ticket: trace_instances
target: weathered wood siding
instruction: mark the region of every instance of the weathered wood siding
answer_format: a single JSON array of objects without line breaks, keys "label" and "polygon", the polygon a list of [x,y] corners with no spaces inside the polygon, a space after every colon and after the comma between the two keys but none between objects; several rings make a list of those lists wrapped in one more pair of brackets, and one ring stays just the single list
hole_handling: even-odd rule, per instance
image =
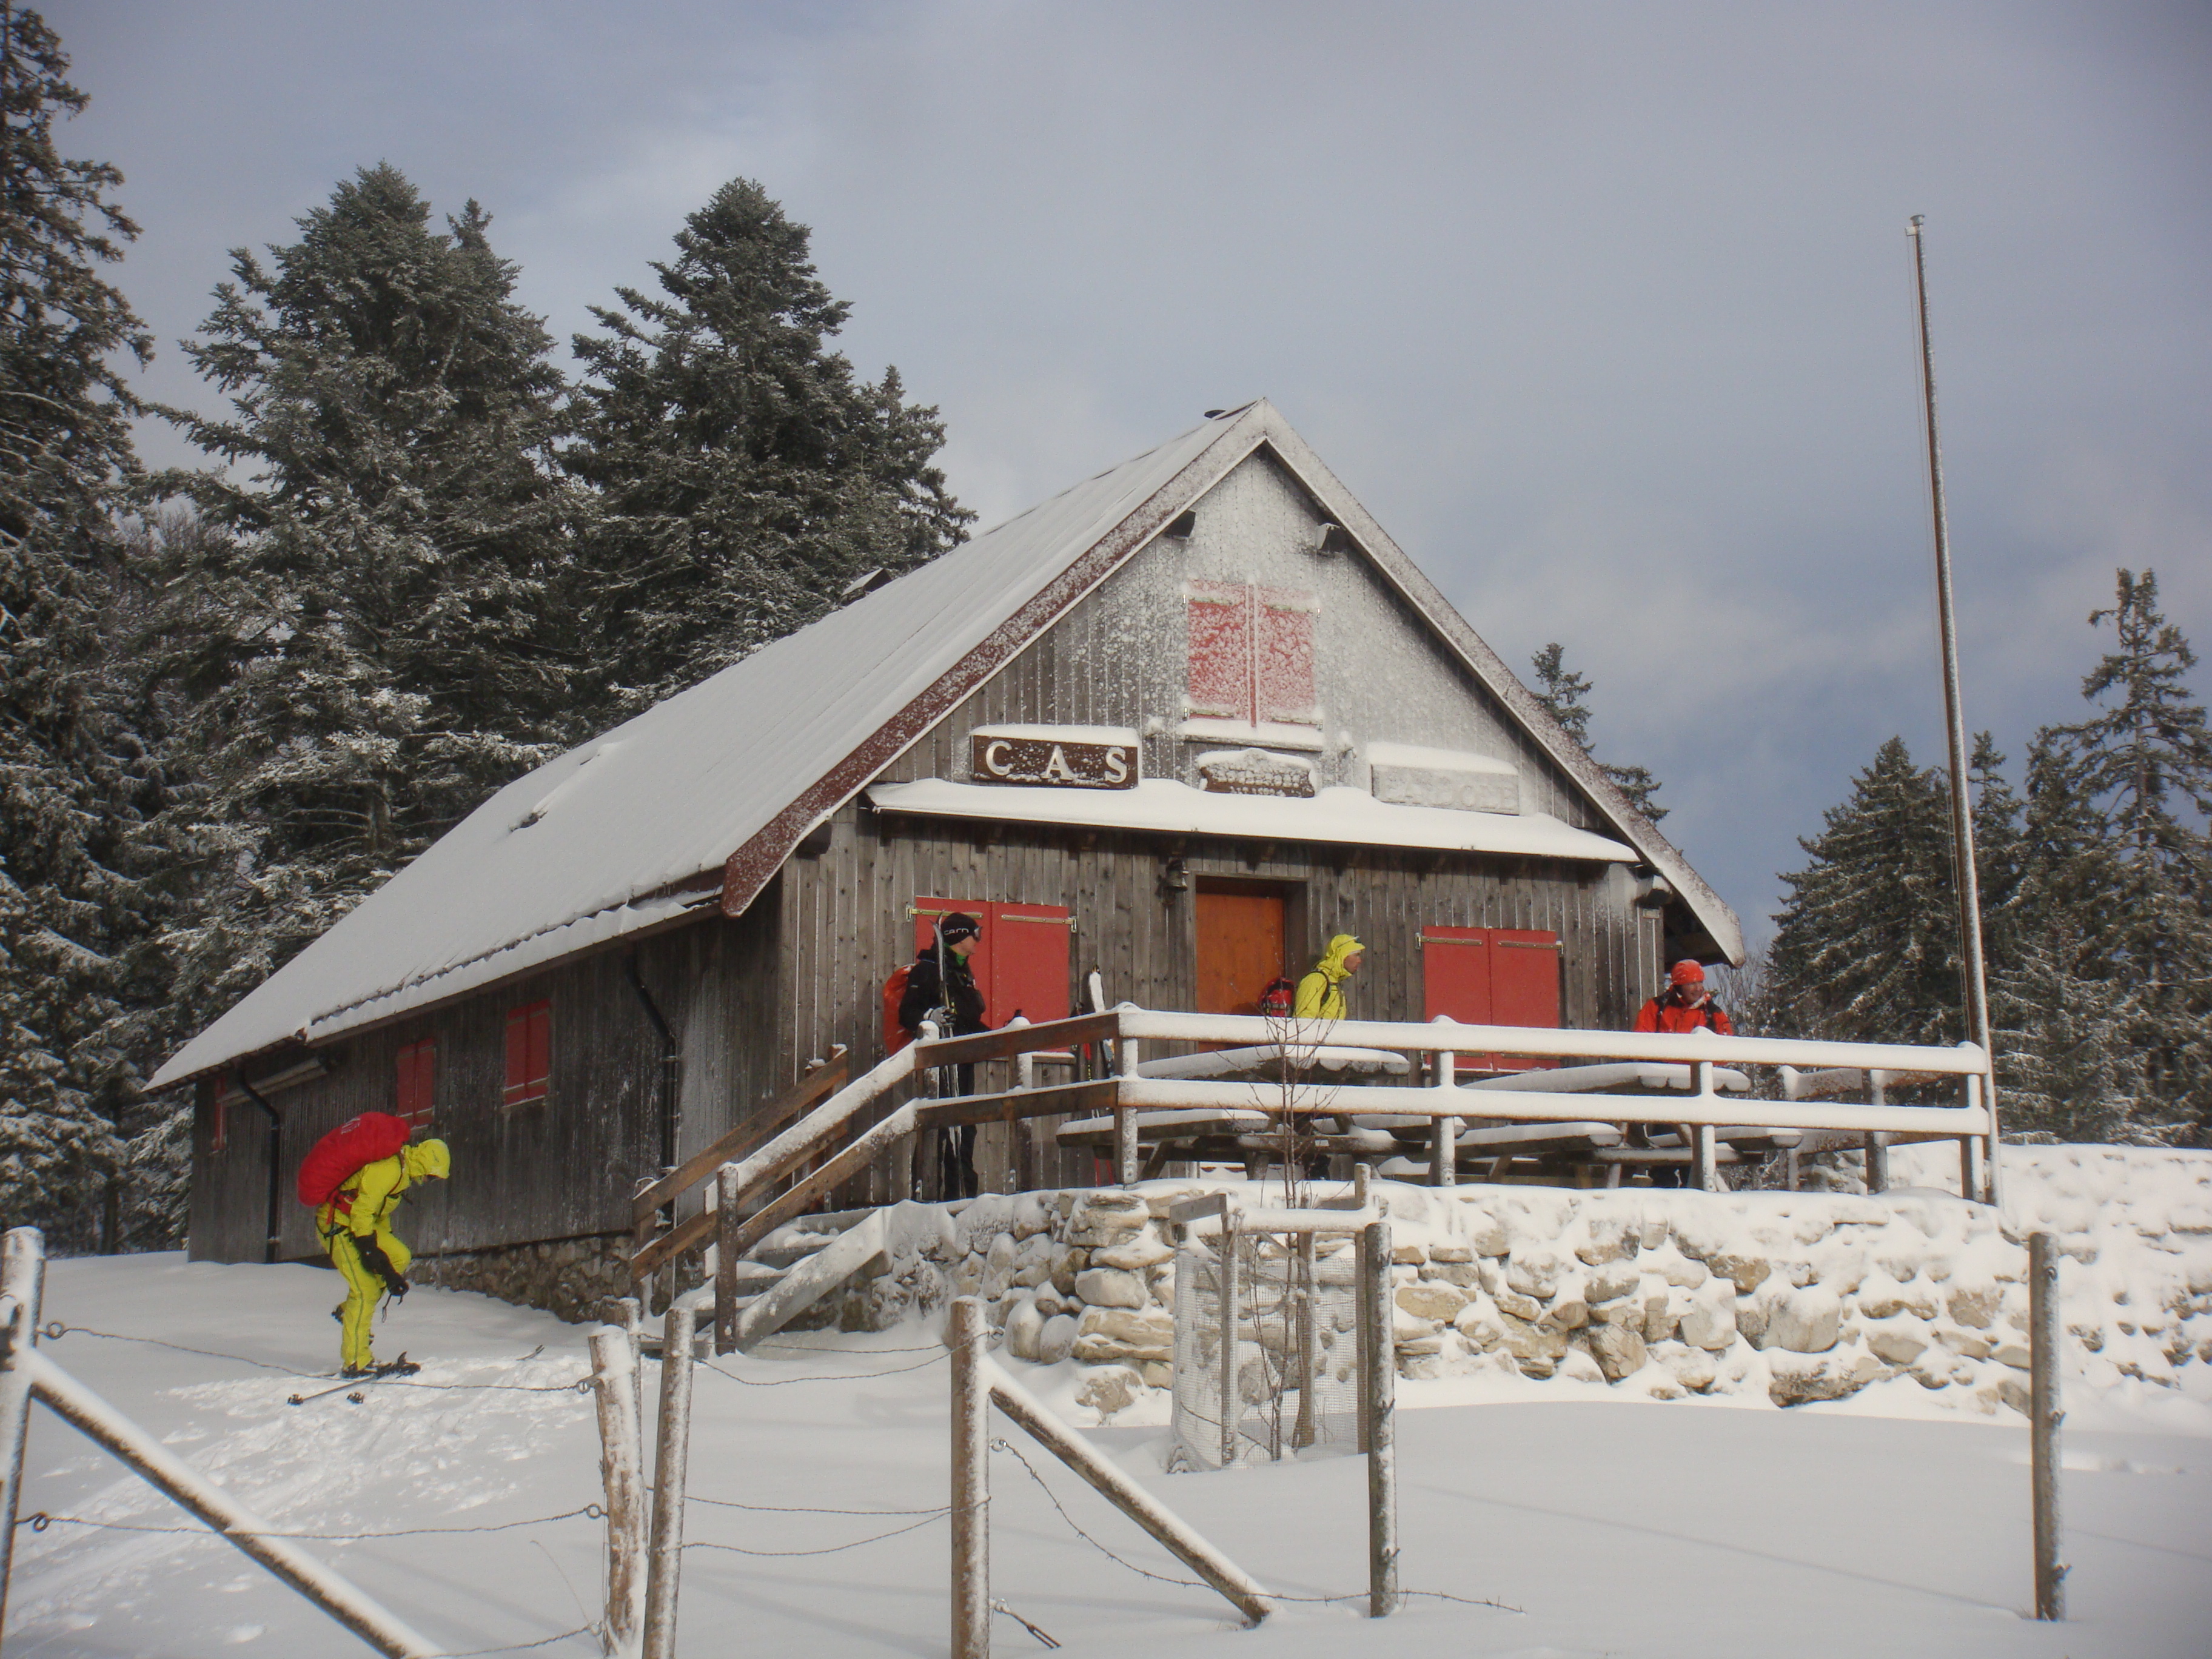
[{"label": "weathered wood siding", "polygon": [[[465,1251],[628,1231],[630,1193],[661,1166],[664,1046],[631,981],[632,949],[589,954],[442,1008],[325,1046],[328,1074],[272,1096],[283,1115],[281,1254],[288,1260],[321,1255],[310,1212],[297,1203],[291,1187],[301,1158],[319,1135],[360,1111],[393,1109],[398,1049],[426,1036],[438,1041],[434,1127],[453,1150],[453,1178],[408,1194],[398,1231],[419,1255]],[[745,1103],[775,1091],[776,906],[769,902],[734,922],[714,915],[635,945],[635,970],[666,1018],[684,1062],[678,1080],[678,1155],[722,1132]],[[260,1260],[266,1166],[261,1115],[249,1103],[234,1102],[226,1151],[210,1150],[208,1109],[200,1110],[190,1245],[195,1259]],[[551,1003],[550,1079],[545,1099],[512,1108],[503,1105],[506,1012],[543,997]]]}]

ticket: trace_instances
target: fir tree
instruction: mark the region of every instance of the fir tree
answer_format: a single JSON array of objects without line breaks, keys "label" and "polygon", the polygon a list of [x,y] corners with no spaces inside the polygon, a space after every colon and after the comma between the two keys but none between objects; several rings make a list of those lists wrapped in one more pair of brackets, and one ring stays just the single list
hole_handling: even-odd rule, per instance
[{"label": "fir tree", "polygon": [[1812,860],[1803,870],[1781,877],[1790,888],[1771,950],[1771,1000],[1779,1018],[1802,1033],[1840,1040],[1948,1044],[1965,1036],[1957,949],[1957,915],[1946,787],[1940,774],[1915,766],[1901,738],[1892,738],[1856,780],[1850,799],[1827,811],[1823,834],[1799,843]]},{"label": "fir tree", "polygon": [[571,471],[598,491],[597,524],[572,577],[581,656],[607,671],[586,724],[617,719],[680,690],[822,614],[854,577],[877,567],[900,572],[957,544],[972,515],[956,505],[931,459],[944,440],[935,409],[908,404],[895,368],[871,385],[826,345],[849,313],[819,281],[808,253],[809,234],[751,180],[727,184],[685,222],[672,263],[654,264],[660,293],[618,289],[619,307],[593,309],[604,332],[574,343],[586,378],[576,398],[578,441],[565,457]]},{"label": "fir tree", "polygon": [[2117,573],[2115,605],[2090,614],[2093,627],[2112,622],[2115,644],[2082,683],[2084,699],[2104,705],[2092,719],[2040,733],[2047,912],[2072,918],[2102,980],[2124,981],[2139,1012],[2133,1029],[2143,1053],[2146,1091],[2203,1134],[2212,1128],[2212,847],[2205,830],[2212,806],[2212,734],[2185,678],[2197,660],[2183,634],[2160,614],[2154,572]]},{"label": "fir tree", "polygon": [[2172,1138],[2175,1126],[2159,1122],[2157,1104],[2147,1093],[2145,1057],[2135,1036],[2145,1018],[2142,1003],[2124,981],[2096,975],[2075,929],[2063,916],[2054,918],[2039,934],[2017,941],[2014,963],[1994,976],[1991,992],[2002,1125],[2008,1138],[2045,1141],[2161,1144]]},{"label": "fir tree", "polygon": [[188,701],[202,774],[199,798],[168,827],[196,854],[208,882],[202,914],[175,935],[180,999],[203,1020],[234,1001],[507,779],[543,758],[561,732],[568,674],[547,622],[548,570],[563,556],[573,495],[551,465],[560,384],[542,324],[514,301],[514,268],[492,253],[476,203],[439,232],[418,192],[394,167],[379,165],[340,186],[265,263],[242,248],[189,356],[230,404],[224,418],[167,411],[221,465],[158,482],[190,497],[202,519],[166,567],[167,605],[156,624],[172,682]]},{"label": "fir tree", "polygon": [[[1590,752],[1589,698],[1594,687],[1584,676],[1565,666],[1563,645],[1555,641],[1547,644],[1532,660],[1539,680],[1535,695],[1560,726],[1587,754]],[[1597,762],[1600,769],[1648,820],[1655,825],[1667,816],[1668,809],[1658,805],[1655,798],[1662,785],[1645,767],[1616,765]]]},{"label": "fir tree", "polygon": [[119,364],[150,356],[150,339],[121,294],[100,275],[137,231],[108,197],[122,176],[105,163],[65,158],[55,146],[55,123],[85,107],[56,35],[36,12],[0,8],[0,1215],[46,1226],[59,1248],[83,1248],[98,1237],[100,1194],[117,1168],[116,1120],[135,1102],[148,940],[161,906],[141,866],[138,831],[161,800],[161,777],[110,667],[107,629],[120,576],[115,509],[136,468],[128,423],[139,410]]}]

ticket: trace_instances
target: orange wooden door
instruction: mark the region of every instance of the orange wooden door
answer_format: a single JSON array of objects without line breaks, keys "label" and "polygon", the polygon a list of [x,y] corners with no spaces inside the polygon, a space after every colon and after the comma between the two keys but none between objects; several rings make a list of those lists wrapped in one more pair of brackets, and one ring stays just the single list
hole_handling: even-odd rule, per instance
[{"label": "orange wooden door", "polygon": [[1258,1013],[1258,998],[1269,982],[1285,973],[1285,904],[1282,894],[1230,889],[1210,890],[1201,886],[1196,895],[1197,1012]]}]

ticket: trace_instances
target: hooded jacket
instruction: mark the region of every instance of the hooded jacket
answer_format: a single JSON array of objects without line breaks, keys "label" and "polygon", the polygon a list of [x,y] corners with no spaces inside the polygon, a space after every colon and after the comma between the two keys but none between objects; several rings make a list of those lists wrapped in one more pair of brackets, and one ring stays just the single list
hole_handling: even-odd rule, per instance
[{"label": "hooded jacket", "polygon": [[1677,1033],[1710,1030],[1717,1035],[1733,1036],[1732,1024],[1725,1010],[1708,994],[1693,1003],[1684,999],[1678,986],[1646,1002],[1638,1016],[1633,1029],[1638,1032]]},{"label": "hooded jacket", "polygon": [[1293,1008],[1294,1018],[1338,1020],[1347,1017],[1348,1005],[1340,986],[1348,975],[1345,960],[1364,948],[1357,939],[1346,933],[1333,936],[1317,963],[1298,981]]},{"label": "hooded jacket", "polygon": [[350,1207],[339,1216],[330,1205],[318,1216],[325,1232],[341,1223],[357,1239],[389,1232],[389,1218],[401,1200],[400,1194],[416,1181],[424,1178],[446,1178],[450,1173],[450,1153],[445,1141],[434,1139],[404,1146],[398,1154],[368,1164],[341,1186],[340,1193],[350,1200]]}]

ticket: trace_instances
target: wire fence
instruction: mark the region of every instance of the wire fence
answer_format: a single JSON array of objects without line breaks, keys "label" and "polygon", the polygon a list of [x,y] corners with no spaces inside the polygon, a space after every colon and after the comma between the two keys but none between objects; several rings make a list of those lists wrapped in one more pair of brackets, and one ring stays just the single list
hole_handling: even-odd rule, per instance
[{"label": "wire fence", "polygon": [[[1070,1516],[1037,1469],[1017,1446],[1001,1437],[989,1442],[991,1450],[1007,1453],[1022,1465],[1070,1529],[1091,1547],[1133,1573],[1166,1584],[1211,1591],[1212,1588],[1198,1580],[1176,1577],[1151,1571],[1123,1557],[1086,1531]],[[1400,1599],[1419,1597],[1517,1613],[1525,1609],[1488,1598],[1471,1597],[1433,1590],[1400,1589]],[[1267,1591],[1269,1601],[1295,1603],[1328,1603],[1368,1600],[1369,1591],[1325,1595],[1296,1595]]]}]

